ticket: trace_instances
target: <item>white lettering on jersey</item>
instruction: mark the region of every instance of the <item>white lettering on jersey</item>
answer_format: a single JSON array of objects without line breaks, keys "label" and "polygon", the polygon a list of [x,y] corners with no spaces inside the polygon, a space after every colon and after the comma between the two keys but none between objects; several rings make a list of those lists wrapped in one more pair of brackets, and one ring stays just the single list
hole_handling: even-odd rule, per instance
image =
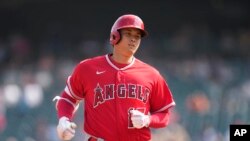
[{"label": "white lettering on jersey", "polygon": [[99,83],[97,83],[97,85],[95,89],[94,90],[94,100],[93,107],[97,107],[99,105],[104,103],[109,100],[113,100],[117,95],[117,98],[126,99],[135,99],[145,103],[148,101],[149,93],[150,95],[150,90],[147,88],[137,84],[117,84],[119,85],[112,84],[108,84],[101,87]]}]

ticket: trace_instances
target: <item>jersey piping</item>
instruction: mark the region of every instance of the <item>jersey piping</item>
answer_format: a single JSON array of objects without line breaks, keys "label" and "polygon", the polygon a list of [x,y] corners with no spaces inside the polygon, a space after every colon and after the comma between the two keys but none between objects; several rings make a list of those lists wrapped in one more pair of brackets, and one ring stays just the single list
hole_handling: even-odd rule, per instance
[{"label": "jersey piping", "polygon": [[65,90],[69,90],[70,94],[75,98],[79,100],[80,100],[84,99],[76,95],[73,91],[71,87],[70,80],[71,76],[69,76],[67,82],[67,88],[69,88]]},{"label": "jersey piping", "polygon": [[176,102],[173,102],[169,104],[158,110],[152,113],[155,113],[163,111],[177,104],[174,103]]},{"label": "jersey piping", "polygon": [[108,53],[105,57],[107,61],[110,66],[117,70],[124,70],[130,67],[134,64],[135,60],[135,57],[132,58],[132,62],[128,65],[122,68],[118,68],[115,64],[113,64],[108,55]]}]

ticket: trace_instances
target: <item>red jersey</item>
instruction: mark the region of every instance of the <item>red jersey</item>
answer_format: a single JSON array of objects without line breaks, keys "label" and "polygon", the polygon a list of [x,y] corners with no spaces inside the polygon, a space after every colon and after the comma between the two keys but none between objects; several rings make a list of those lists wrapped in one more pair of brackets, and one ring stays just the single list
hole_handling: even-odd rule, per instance
[{"label": "red jersey", "polygon": [[106,55],[84,60],[77,65],[71,76],[69,76],[67,81],[66,92],[79,101],[84,99],[84,128],[85,132],[93,136],[102,138],[107,141],[143,141],[151,139],[150,128],[145,127],[141,129],[133,128],[130,118],[130,110],[137,109],[147,114],[161,112],[175,105],[171,92],[166,82],[157,70],[151,66],[135,58],[134,57],[131,63],[121,68],[111,60],[110,55]]}]

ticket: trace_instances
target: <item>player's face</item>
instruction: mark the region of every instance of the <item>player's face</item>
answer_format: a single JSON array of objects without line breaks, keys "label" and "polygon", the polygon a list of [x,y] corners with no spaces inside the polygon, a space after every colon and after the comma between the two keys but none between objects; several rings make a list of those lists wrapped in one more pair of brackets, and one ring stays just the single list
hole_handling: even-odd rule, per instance
[{"label": "player's face", "polygon": [[123,29],[120,31],[121,35],[121,39],[116,48],[116,50],[123,54],[123,55],[130,56],[134,54],[137,50],[139,47],[141,40],[141,31],[139,29],[129,28],[125,28],[127,29]]}]

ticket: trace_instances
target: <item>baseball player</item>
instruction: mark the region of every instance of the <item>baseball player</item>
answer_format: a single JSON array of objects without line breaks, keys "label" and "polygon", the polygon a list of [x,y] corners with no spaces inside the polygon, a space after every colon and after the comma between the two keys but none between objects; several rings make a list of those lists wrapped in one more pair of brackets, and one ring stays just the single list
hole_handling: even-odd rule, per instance
[{"label": "baseball player", "polygon": [[86,141],[149,141],[151,138],[150,128],[157,128],[166,127],[168,124],[170,113],[169,109],[175,105],[172,94],[166,82],[159,72],[153,67],[141,61],[134,56],[140,45],[142,37],[146,36],[147,32],[144,28],[144,24],[139,16],[131,14],[126,14],[118,18],[112,27],[110,37],[110,42],[113,49],[112,53],[84,60],[79,63],[74,69],[73,73],[68,77],[65,88],[61,95],[56,97],[57,101],[56,106],[59,122],[58,121],[57,131],[59,138],[63,140],[70,140],[74,137],[76,125],[73,121],[73,117],[80,101],[84,100],[84,128],[83,132],[87,135]]}]

